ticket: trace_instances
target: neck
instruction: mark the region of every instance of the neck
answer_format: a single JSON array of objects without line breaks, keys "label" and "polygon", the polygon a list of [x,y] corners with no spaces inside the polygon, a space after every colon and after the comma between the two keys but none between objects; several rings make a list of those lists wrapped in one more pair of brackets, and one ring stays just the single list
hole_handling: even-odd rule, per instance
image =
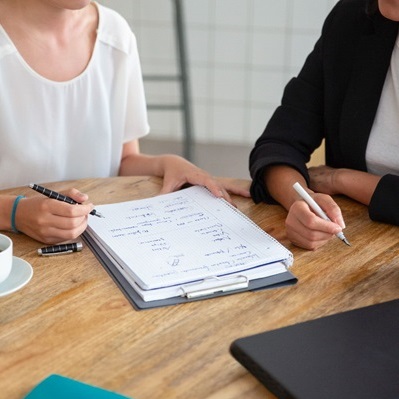
[{"label": "neck", "polygon": [[5,19],[8,23],[12,23],[12,20],[29,27],[34,30],[49,34],[56,33],[59,35],[69,32],[77,26],[88,13],[90,7],[90,0],[69,0],[68,8],[55,4],[50,1],[40,0],[0,0],[0,23]]},{"label": "neck", "polygon": [[[94,49],[98,24],[98,14],[95,5],[88,0],[0,0],[0,22],[18,51],[27,64],[41,76],[54,81],[67,81],[81,74],[87,67]],[[68,5],[63,7],[58,5],[63,2]],[[73,9],[71,5],[76,5]]]}]

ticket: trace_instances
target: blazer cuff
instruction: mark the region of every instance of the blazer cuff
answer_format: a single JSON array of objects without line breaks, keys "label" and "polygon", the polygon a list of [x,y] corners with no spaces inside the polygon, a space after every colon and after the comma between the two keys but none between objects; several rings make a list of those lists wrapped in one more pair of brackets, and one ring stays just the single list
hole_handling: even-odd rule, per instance
[{"label": "blazer cuff", "polygon": [[265,184],[264,179],[265,170],[270,166],[279,165],[286,165],[298,171],[302,174],[308,185],[309,183],[309,177],[306,166],[303,168],[301,168],[291,162],[281,162],[281,159],[279,162],[273,161],[266,162],[261,166],[254,164],[254,166],[251,170],[253,178],[250,189],[251,197],[255,203],[265,202],[269,204],[279,204],[270,194]]},{"label": "blazer cuff", "polygon": [[399,225],[399,176],[388,174],[381,178],[374,192],[369,205],[369,216],[372,220],[390,224]]}]

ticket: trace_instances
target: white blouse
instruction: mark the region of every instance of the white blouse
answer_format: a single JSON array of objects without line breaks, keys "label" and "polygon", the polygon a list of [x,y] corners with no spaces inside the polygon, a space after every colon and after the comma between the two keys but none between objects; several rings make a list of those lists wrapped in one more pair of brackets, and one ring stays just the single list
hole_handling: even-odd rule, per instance
[{"label": "white blouse", "polygon": [[105,177],[117,175],[120,163],[123,144],[128,141],[142,137],[149,132],[146,107],[141,70],[135,37],[125,20],[114,11],[96,3],[99,13],[99,24],[94,50],[87,68],[77,78],[64,82],[57,82],[46,79],[37,73],[25,62],[1,25],[0,26],[0,188],[5,188],[35,183],[66,180],[90,177]]},{"label": "white blouse", "polygon": [[391,58],[389,70],[388,70],[380,100],[370,135],[366,152],[366,161],[368,172],[378,175],[393,174],[399,175],[399,39],[397,39]]}]

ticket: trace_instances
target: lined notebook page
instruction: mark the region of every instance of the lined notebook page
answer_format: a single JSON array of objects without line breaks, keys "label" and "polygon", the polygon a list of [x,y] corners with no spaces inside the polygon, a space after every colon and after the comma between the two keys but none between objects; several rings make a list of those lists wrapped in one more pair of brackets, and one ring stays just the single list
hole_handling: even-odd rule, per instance
[{"label": "lined notebook page", "polygon": [[291,252],[262,230],[239,211],[223,200],[215,197],[204,187],[194,186],[180,191],[151,198],[120,203],[96,206],[97,210],[103,214],[104,218],[89,217],[88,233],[95,236],[121,265],[134,279],[142,289],[153,289],[200,280],[210,276],[219,276],[248,269],[265,264],[280,261],[286,261],[288,267],[292,262]]}]

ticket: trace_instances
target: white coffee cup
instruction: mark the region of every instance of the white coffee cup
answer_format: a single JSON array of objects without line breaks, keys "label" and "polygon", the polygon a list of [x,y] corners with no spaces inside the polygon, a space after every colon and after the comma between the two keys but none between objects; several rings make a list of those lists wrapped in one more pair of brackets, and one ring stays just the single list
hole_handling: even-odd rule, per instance
[{"label": "white coffee cup", "polygon": [[0,283],[7,279],[10,273],[12,268],[13,258],[13,243],[11,239],[6,235],[0,234]]}]

